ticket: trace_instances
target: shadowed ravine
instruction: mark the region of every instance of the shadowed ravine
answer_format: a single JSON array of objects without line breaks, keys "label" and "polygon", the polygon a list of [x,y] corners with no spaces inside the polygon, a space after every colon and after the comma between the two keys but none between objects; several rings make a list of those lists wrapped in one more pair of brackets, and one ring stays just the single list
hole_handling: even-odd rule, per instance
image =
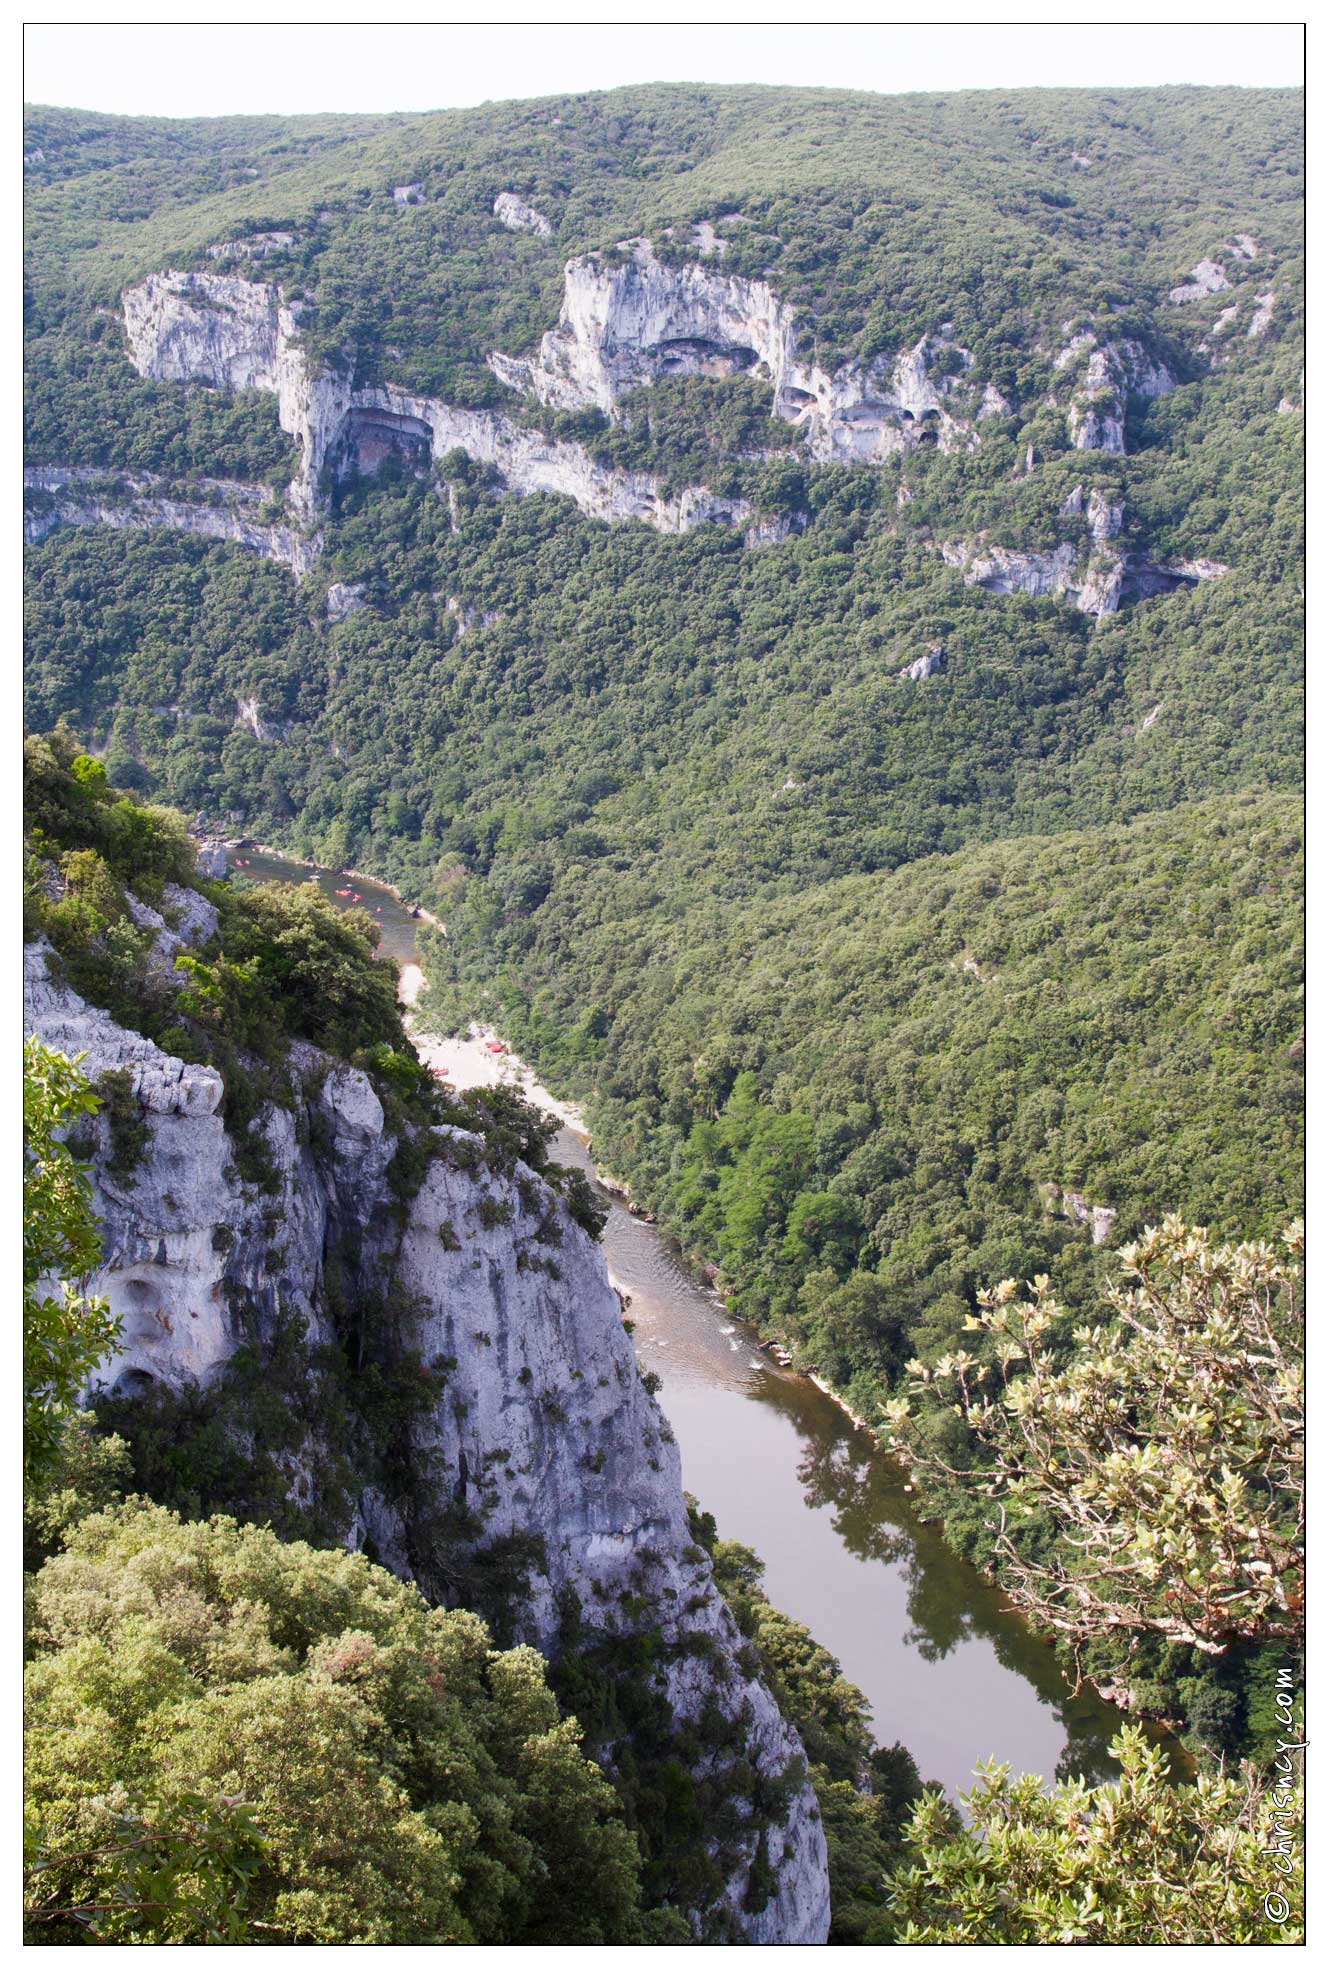
[{"label": "shadowed ravine", "polygon": [[[630,1299],[638,1357],[661,1377],[660,1399],[679,1441],[685,1485],[716,1518],[721,1535],[752,1545],[766,1565],[766,1591],[777,1606],[808,1625],[869,1699],[878,1738],[907,1744],[925,1777],[941,1780],[952,1793],[969,1785],[976,1761],[991,1756],[1047,1778],[1077,1774],[1100,1780],[1115,1769],[1106,1751],[1122,1715],[1089,1691],[1073,1697],[1048,1647],[1005,1607],[1001,1596],[917,1517],[904,1475],[825,1393],[804,1377],[779,1369],[755,1344],[753,1333],[687,1274],[658,1230],[632,1215],[622,1200],[600,1189],[610,1212],[603,1244],[612,1280]],[[282,858],[240,848],[238,873],[259,881],[315,879],[343,907],[336,890],[351,888],[383,927],[383,952],[404,964],[414,961],[416,923],[392,893],[371,882],[307,869]],[[457,1087],[518,1077],[511,1057],[490,1055],[477,1039],[420,1043]],[[564,1126],[554,1149],[558,1158],[594,1173],[585,1137]],[[527,1077],[520,1082],[530,1098],[542,1093]]]}]

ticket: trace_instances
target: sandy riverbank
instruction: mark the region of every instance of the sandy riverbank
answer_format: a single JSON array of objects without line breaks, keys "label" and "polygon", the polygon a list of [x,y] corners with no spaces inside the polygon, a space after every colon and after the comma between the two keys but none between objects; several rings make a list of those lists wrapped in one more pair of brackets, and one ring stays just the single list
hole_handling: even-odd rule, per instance
[{"label": "sandy riverbank", "polygon": [[[578,1105],[558,1100],[542,1085],[528,1066],[510,1051],[489,1052],[490,1043],[499,1043],[492,1028],[472,1025],[466,1036],[438,1037],[422,1033],[408,1016],[407,1026],[419,1054],[427,1065],[444,1069],[448,1083],[458,1089],[501,1085],[511,1087],[532,1104],[553,1115],[564,1125],[586,1140],[588,1131],[584,1113]],[[409,1007],[415,1003],[423,984],[423,974],[418,964],[407,964],[400,974],[399,997]]]}]

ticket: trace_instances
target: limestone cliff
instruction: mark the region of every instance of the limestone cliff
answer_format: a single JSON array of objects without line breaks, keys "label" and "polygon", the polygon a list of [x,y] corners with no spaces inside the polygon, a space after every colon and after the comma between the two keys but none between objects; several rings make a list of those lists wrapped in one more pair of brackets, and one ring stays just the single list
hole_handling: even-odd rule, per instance
[{"label": "limestone cliff", "polygon": [[507,487],[516,493],[551,492],[569,496],[588,516],[607,521],[637,520],[671,534],[708,522],[743,528],[748,545],[762,545],[768,538],[746,501],[721,498],[699,485],[671,495],[653,475],[603,468],[581,444],[547,438],[493,412],[463,409],[387,386],[353,387],[345,378],[311,368],[299,340],[297,313],[272,285],[216,274],[165,272],[124,291],[123,306],[130,356],[140,373],[157,380],[196,383],[219,389],[257,388],[277,394],[280,426],[299,442],[302,462],[289,496],[294,515],[307,525],[324,507],[324,476],[353,468],[373,474],[390,453],[425,468],[455,449],[496,470]]},{"label": "limestone cliff", "polygon": [[[366,1476],[348,1497],[345,1536],[444,1598],[454,1549],[439,1547],[438,1523],[465,1521],[480,1555],[518,1542],[529,1556],[526,1583],[512,1609],[518,1636],[555,1655],[571,1606],[602,1635],[655,1634],[654,1684],[680,1728],[705,1720],[704,1741],[714,1746],[718,1713],[738,1747],[702,1749],[693,1770],[724,1787],[728,1771],[743,1772],[712,1842],[726,1885],[709,1914],[710,1931],[754,1943],[823,1943],[829,1920],[825,1838],[795,1732],[783,1721],[688,1530],[676,1444],[640,1374],[600,1250],[533,1170],[485,1166],[482,1138],[456,1127],[435,1129],[425,1178],[405,1203],[390,1176],[398,1146],[369,1078],[301,1044],[292,1049],[293,1098],[259,1115],[275,1180],[265,1195],[239,1179],[215,1070],[185,1067],[82,1001],[53,975],[49,951],[34,944],[25,957],[25,1028],[69,1051],[90,1050],[89,1071],[129,1068],[147,1132],[144,1155],[130,1174],[110,1156],[108,1123],[94,1158],[95,1205],[104,1226],[105,1265],[92,1282],[124,1321],[120,1351],[102,1373],[123,1394],[140,1395],[154,1382],[178,1390],[222,1375],[241,1345],[261,1351],[302,1321],[310,1351],[337,1344],[333,1278],[347,1301],[402,1308],[421,1361],[444,1362],[445,1386],[408,1425],[413,1490],[390,1494]],[[320,1441],[315,1430],[289,1458],[291,1497],[304,1503],[348,1444]]]},{"label": "limestone cliff", "polygon": [[[623,393],[668,375],[731,376],[744,372],[771,386],[773,414],[805,434],[814,457],[825,462],[875,462],[925,440],[945,450],[968,450],[978,441],[968,422],[954,413],[961,379],[973,360],[952,341],[947,327],[894,355],[840,366],[832,373],[798,359],[795,311],[764,281],[724,275],[694,262],[668,267],[657,259],[648,240],[625,242],[624,256],[612,262],[593,254],[566,263],[564,300],[558,323],[531,359],[493,353],[490,364],[503,382],[547,404],[566,409],[594,406],[610,413]],[[950,359],[938,368],[936,358],[945,350]]]},{"label": "limestone cliff", "polygon": [[189,489],[199,496],[185,499],[164,490],[169,482],[149,473],[112,474],[92,469],[48,466],[25,468],[24,543],[37,544],[60,526],[95,525],[130,531],[166,529],[234,543],[287,567],[299,580],[317,560],[322,550],[322,537],[304,527],[259,519],[257,509],[274,501],[271,488],[202,479]]},{"label": "limestone cliff", "polygon": [[1056,599],[1094,618],[1115,614],[1123,605],[1223,577],[1229,571],[1223,563],[1202,558],[1155,565],[1116,546],[1125,513],[1094,487],[1086,503],[1082,486],[1077,486],[1062,504],[1063,517],[1088,520],[1088,551],[1067,540],[1045,551],[1018,550],[988,543],[985,537],[941,543],[940,552],[947,563],[960,571],[966,584],[1000,594],[1019,594]]},{"label": "limestone cliff", "polygon": [[1124,338],[1101,342],[1091,329],[1074,335],[1055,359],[1054,371],[1075,378],[1066,423],[1072,444],[1078,449],[1124,454],[1126,406],[1130,395],[1153,398],[1175,389],[1178,380],[1167,364],[1154,358],[1136,339]]}]

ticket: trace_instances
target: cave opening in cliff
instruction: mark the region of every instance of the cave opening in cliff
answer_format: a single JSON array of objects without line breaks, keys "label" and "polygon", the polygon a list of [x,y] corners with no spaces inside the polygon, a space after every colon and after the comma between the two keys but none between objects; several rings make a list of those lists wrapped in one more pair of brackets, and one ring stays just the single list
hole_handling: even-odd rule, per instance
[{"label": "cave opening in cliff", "polygon": [[431,425],[422,418],[375,408],[354,408],[349,411],[339,435],[334,463],[334,475],[339,479],[355,476],[377,478],[393,466],[418,475],[428,471],[432,455],[433,433]]},{"label": "cave opening in cliff", "polygon": [[155,1376],[146,1369],[139,1367],[129,1367],[122,1371],[115,1381],[112,1391],[114,1396],[135,1399],[142,1397],[157,1385]]},{"label": "cave opening in cliff", "polygon": [[723,378],[744,373],[752,368],[756,360],[756,351],[750,347],[701,338],[677,338],[660,343],[655,352],[657,364],[662,374],[697,373],[715,378]]},{"label": "cave opening in cliff", "polygon": [[1182,570],[1159,567],[1139,566],[1128,571],[1122,581],[1119,598],[1122,605],[1147,600],[1161,594],[1171,593],[1178,589],[1195,589],[1199,584],[1199,576]]}]

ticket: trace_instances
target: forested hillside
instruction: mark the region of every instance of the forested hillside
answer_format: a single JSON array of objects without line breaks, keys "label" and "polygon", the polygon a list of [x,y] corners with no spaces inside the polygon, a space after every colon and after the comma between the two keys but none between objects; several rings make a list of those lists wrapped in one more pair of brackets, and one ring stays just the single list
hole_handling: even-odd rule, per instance
[{"label": "forested hillside", "polygon": [[[984,1284],[1047,1271],[1070,1312],[1089,1306],[1119,1243],[1172,1210],[1234,1238],[1277,1233],[1299,1207],[1302,422],[1301,99],[1293,92],[1185,89],[925,96],[673,87],[416,117],[141,123],[39,108],[28,113],[28,721],[39,731],[65,720],[121,786],[305,856],[382,875],[445,917],[423,1012],[445,1024],[484,1009],[557,1090],[586,1100],[599,1151],[753,1315],[877,1419],[907,1360],[952,1346]],[[231,487],[251,486],[246,512],[299,533],[300,555],[199,537]],[[249,303],[279,325],[261,362],[235,322]],[[293,415],[292,363],[338,412]],[[1151,1667],[1168,1703],[1204,1663]],[[1244,1692],[1210,1736],[1243,1742]],[[620,307],[593,344],[587,310]]]}]

